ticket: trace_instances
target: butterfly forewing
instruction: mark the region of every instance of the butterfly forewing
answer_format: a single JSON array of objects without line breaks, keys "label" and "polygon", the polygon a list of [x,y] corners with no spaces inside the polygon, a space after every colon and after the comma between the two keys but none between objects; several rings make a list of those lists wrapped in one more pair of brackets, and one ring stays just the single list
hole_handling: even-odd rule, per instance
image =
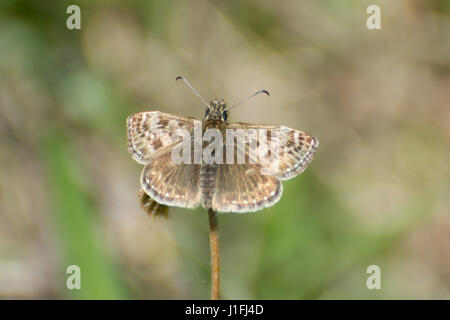
[{"label": "butterfly forewing", "polygon": [[185,129],[191,133],[193,132],[195,118],[186,117],[173,115],[156,111],[149,112],[141,112],[127,118],[128,140],[128,149],[133,158],[139,163],[143,164],[147,164],[155,153],[175,145],[182,138],[176,134],[176,129]]},{"label": "butterfly forewing", "polygon": [[228,129],[243,129],[247,130],[251,129],[261,134],[257,137],[263,137],[267,144],[267,148],[258,149],[257,153],[257,157],[252,157],[255,153],[248,152],[251,148],[247,142],[245,149],[246,156],[247,155],[263,167],[269,167],[273,165],[275,160],[276,166],[275,171],[271,172],[268,170],[267,172],[282,180],[290,179],[303,172],[312,160],[313,156],[317,149],[319,144],[318,140],[304,131],[296,130],[283,126],[275,126],[257,125],[238,122],[229,124]]}]

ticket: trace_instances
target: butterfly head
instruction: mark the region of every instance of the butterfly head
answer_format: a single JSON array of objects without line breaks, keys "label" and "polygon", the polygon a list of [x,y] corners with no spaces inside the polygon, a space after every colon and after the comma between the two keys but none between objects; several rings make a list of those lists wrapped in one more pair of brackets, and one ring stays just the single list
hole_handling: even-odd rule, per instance
[{"label": "butterfly head", "polygon": [[182,79],[194,93],[194,94],[200,98],[203,104],[207,106],[204,119],[208,126],[217,126],[223,123],[227,123],[228,114],[228,110],[238,106],[246,102],[255,96],[262,93],[269,95],[269,92],[265,90],[260,90],[253,94],[249,96],[240,102],[232,106],[227,107],[223,99],[219,101],[216,97],[209,105],[206,102],[196,89],[192,86],[188,80],[182,76],[177,76],[176,80]]},{"label": "butterfly head", "polygon": [[209,121],[218,122],[226,122],[228,117],[228,112],[226,109],[226,103],[222,100],[214,99],[216,100],[211,101],[211,102],[208,106],[205,113],[205,120]]}]

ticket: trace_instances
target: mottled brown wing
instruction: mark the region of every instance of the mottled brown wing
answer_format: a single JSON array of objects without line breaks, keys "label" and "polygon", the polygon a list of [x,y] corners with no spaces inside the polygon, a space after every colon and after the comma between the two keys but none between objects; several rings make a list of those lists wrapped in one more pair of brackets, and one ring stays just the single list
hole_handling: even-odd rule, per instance
[{"label": "mottled brown wing", "polygon": [[128,148],[130,153],[137,162],[146,165],[141,174],[141,185],[147,195],[162,205],[193,208],[199,205],[201,197],[199,183],[200,165],[190,164],[176,164],[172,161],[171,152],[182,140],[182,137],[176,133],[176,129],[186,129],[192,136],[196,123],[201,126],[201,122],[193,118],[168,114],[157,111],[150,112],[142,112],[131,116],[127,119],[128,137]]},{"label": "mottled brown wing", "polygon": [[128,149],[133,158],[140,164],[147,164],[156,153],[165,148],[170,147],[180,141],[181,137],[175,133],[177,129],[185,129],[192,134],[195,121],[202,123],[194,118],[168,114],[156,111],[137,113],[127,118],[128,142]]},{"label": "mottled brown wing", "polygon": [[200,182],[200,174],[201,164],[175,164],[172,160],[171,154],[172,148],[163,152],[159,152],[153,157],[152,161],[147,164],[143,170],[141,176],[141,185],[147,195],[162,205],[190,208],[194,208],[200,205],[201,201]]},{"label": "mottled brown wing", "polygon": [[[308,133],[299,130],[295,130],[284,126],[274,126],[256,125],[244,123],[232,123],[226,128],[235,129],[246,129],[263,130],[267,132],[267,145],[273,142],[278,144],[277,157],[274,157],[270,150],[264,151],[258,155],[263,158],[265,164],[261,164],[261,158],[255,159],[255,162],[259,163],[263,168],[274,163],[274,159],[278,159],[276,171],[271,174],[281,180],[287,180],[292,178],[303,172],[312,160],[315,153],[319,145],[319,141]],[[245,151],[248,154],[248,145]]]},{"label": "mottled brown wing", "polygon": [[282,184],[276,177],[268,175],[264,175],[260,173],[260,167],[256,164],[247,164],[219,164],[216,187],[212,200],[212,208],[219,212],[231,212],[242,213],[258,211],[273,205],[281,198],[282,192]]}]

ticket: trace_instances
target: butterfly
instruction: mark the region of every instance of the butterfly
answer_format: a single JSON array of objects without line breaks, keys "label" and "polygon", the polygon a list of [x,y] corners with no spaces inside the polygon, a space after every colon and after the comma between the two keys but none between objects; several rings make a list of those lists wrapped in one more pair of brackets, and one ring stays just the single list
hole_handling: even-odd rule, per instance
[{"label": "butterfly", "polygon": [[[201,207],[219,212],[231,212],[242,213],[258,211],[273,205],[280,200],[283,190],[281,180],[291,179],[303,172],[312,160],[320,142],[308,133],[283,126],[271,126],[238,122],[232,123],[228,122],[228,111],[261,93],[270,94],[264,90],[259,91],[233,106],[228,107],[224,101],[216,99],[208,104],[186,78],[180,76],[176,79],[182,79],[202,101],[207,107],[203,121],[190,117],[175,115],[158,111],[141,112],[127,117],[128,149],[133,159],[144,166],[139,183],[147,196],[161,205],[188,208]],[[230,129],[240,133],[234,136],[232,141],[236,142],[244,132],[252,131],[266,133],[265,138],[267,143],[263,149],[257,141],[258,152],[252,152],[255,145],[244,139],[247,143],[232,149],[231,159],[235,160],[239,151],[245,155],[245,162],[228,161],[213,163],[204,160],[178,163],[173,157],[174,149],[180,146],[182,139],[176,132],[181,129],[193,136],[199,122],[203,134],[212,129],[222,133],[224,138]],[[273,163],[274,150],[266,147],[276,141],[276,147],[277,168],[268,174],[264,170]],[[225,159],[226,150],[220,150],[219,158]],[[223,141],[222,149],[230,145],[228,141]],[[206,144],[202,141],[202,148]],[[192,150],[194,154],[194,142]]]}]

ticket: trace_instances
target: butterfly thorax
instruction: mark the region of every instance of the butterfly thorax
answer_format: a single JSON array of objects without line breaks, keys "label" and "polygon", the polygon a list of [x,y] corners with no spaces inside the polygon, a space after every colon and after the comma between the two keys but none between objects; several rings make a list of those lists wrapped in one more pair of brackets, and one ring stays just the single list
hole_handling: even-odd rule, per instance
[{"label": "butterfly thorax", "polygon": [[227,123],[228,113],[226,109],[226,104],[223,99],[221,100],[215,99],[209,104],[206,110],[204,120],[204,130],[211,128],[219,128],[221,124]]}]

